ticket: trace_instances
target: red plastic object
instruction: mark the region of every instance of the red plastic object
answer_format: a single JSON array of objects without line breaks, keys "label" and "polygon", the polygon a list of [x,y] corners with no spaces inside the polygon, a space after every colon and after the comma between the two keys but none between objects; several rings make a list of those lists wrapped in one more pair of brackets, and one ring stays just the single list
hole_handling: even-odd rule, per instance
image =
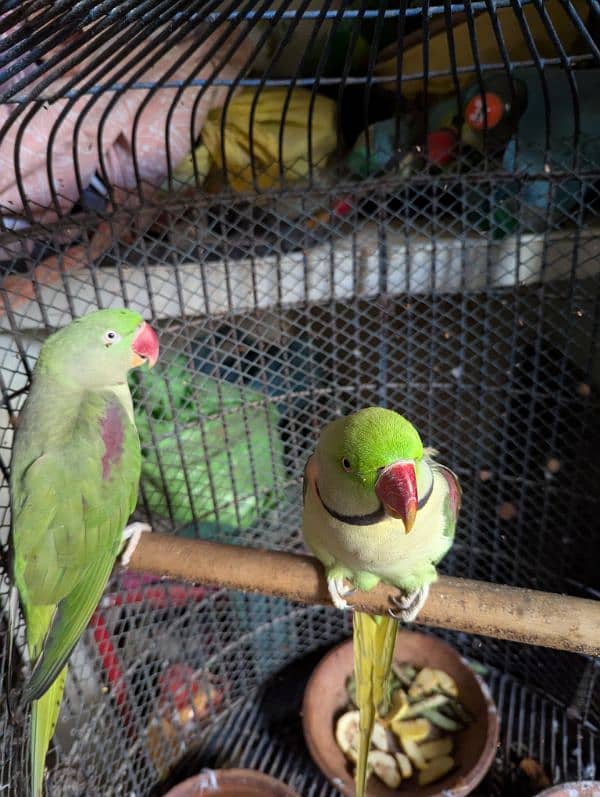
[{"label": "red plastic object", "polygon": [[352,197],[348,196],[338,198],[334,201],[333,210],[335,214],[339,216],[343,216],[349,214],[353,209]]},{"label": "red plastic object", "polygon": [[429,133],[427,137],[427,153],[429,162],[435,165],[442,166],[446,165],[452,161],[454,157],[454,152],[457,142],[457,136],[454,130],[448,129],[441,129],[436,131]]},{"label": "red plastic object", "polygon": [[199,687],[198,683],[194,680],[192,668],[187,665],[181,663],[177,663],[170,666],[166,671],[162,673],[159,680],[160,696],[160,703],[163,704],[172,700],[177,710],[181,710],[191,703],[194,696],[198,693]]}]

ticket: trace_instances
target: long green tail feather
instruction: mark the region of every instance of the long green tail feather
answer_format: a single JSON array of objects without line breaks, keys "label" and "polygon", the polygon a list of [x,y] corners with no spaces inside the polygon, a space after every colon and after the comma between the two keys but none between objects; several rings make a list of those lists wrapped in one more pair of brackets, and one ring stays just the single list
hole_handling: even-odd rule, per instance
[{"label": "long green tail feather", "polygon": [[390,697],[390,680],[395,642],[398,623],[391,616],[374,616],[361,612],[355,611],[353,617],[354,663],[356,686],[356,698],[360,713],[359,722],[359,745],[357,766],[355,779],[356,797],[365,797],[367,777],[367,762],[371,737],[377,710],[387,711]]},{"label": "long green tail feather", "polygon": [[[43,787],[46,756],[57,723],[67,671],[66,665],[47,690],[39,699],[32,701],[30,735],[31,797],[43,797]],[[34,665],[40,656],[46,635],[55,615],[56,606],[35,606],[23,604],[27,620],[27,633],[30,658]]]},{"label": "long green tail feather", "polygon": [[60,709],[67,671],[66,666],[58,677],[40,699],[32,702],[31,724],[30,757],[31,765],[31,797],[42,797],[46,756],[56,725]]}]

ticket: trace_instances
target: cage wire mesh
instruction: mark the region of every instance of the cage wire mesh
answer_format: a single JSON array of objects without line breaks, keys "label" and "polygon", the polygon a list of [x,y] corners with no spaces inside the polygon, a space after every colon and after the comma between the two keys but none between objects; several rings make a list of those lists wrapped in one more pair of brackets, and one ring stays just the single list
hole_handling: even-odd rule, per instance
[{"label": "cage wire mesh", "polygon": [[[598,3],[573,0],[483,0],[479,2],[206,2],[143,0],[5,2],[0,17],[0,212],[2,441],[2,538],[5,545],[11,518],[7,485],[13,429],[41,343],[49,331],[94,308],[127,304],[159,327],[163,354],[156,371],[131,378],[144,461],[137,516],[172,534],[293,551],[303,550],[299,530],[302,468],[324,422],[372,402],[402,410],[461,478],[465,497],[456,542],[440,569],[445,573],[598,598],[599,369],[600,309],[598,214],[600,184]],[[350,633],[348,619],[337,611],[200,586],[193,587],[120,573],[115,575],[73,657],[64,704],[49,761],[49,795],[160,795],[168,784],[205,766],[252,766],[282,777],[304,796],[337,794],[308,758],[298,720],[302,686],[323,649]],[[537,758],[553,781],[595,776],[600,712],[597,662],[585,657],[447,632],[443,636],[485,670],[503,722],[498,756],[478,795],[529,794],[533,789],[517,766],[524,755]],[[0,713],[0,791],[27,794],[26,715],[9,716],[4,701]],[[0,663],[6,680],[8,578],[3,571]]]}]

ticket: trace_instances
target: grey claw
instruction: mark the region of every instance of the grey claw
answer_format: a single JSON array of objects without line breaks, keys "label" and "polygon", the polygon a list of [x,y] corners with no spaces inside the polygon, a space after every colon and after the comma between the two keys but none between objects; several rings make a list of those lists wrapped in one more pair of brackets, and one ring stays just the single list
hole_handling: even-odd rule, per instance
[{"label": "grey claw", "polygon": [[391,596],[390,600],[397,608],[403,610],[408,609],[414,605],[415,599],[417,593],[413,592],[411,593],[402,593],[397,596]]},{"label": "grey claw", "polygon": [[396,613],[393,609],[388,609],[390,616],[397,620],[406,623],[413,622],[426,601],[429,591],[429,586],[427,585],[410,593],[402,594],[398,596],[392,596],[390,600],[398,610]]}]

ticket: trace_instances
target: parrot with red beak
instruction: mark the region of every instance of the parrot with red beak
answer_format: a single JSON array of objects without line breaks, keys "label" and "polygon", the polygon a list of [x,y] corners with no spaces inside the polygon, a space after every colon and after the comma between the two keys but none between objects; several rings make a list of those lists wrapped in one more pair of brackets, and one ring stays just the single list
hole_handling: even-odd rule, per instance
[{"label": "parrot with red beak", "polygon": [[341,609],[349,608],[345,597],[355,589],[370,590],[381,581],[399,588],[400,592],[388,616],[375,617],[355,610],[353,617],[355,670],[360,736],[355,783],[357,797],[365,795],[368,773],[367,760],[373,726],[377,712],[386,713],[389,699],[391,669],[398,623],[413,621],[427,599],[429,586],[437,577],[436,566],[452,546],[462,493],[457,478],[449,469],[433,461],[433,451],[424,448],[416,429],[401,415],[389,409],[370,407],[331,422],[322,431],[315,451],[306,464],[304,478],[303,534],[308,547],[324,565],[330,594],[334,605]]},{"label": "parrot with red beak", "polygon": [[[141,451],[127,379],[129,369],[146,363],[153,367],[160,353],[157,335],[138,313],[124,309],[108,309],[86,315],[51,335],[42,347],[26,402],[21,412],[12,453],[10,486],[12,513],[11,547],[13,583],[25,617],[27,643],[32,670],[24,689],[23,701],[32,701],[30,750],[31,770],[31,797],[42,796],[46,753],[58,718],[70,654],[88,623],[106,585],[124,540],[144,530],[137,523],[125,529],[125,525],[136,504],[141,466]],[[16,600],[12,600],[11,623],[16,624]]]}]

